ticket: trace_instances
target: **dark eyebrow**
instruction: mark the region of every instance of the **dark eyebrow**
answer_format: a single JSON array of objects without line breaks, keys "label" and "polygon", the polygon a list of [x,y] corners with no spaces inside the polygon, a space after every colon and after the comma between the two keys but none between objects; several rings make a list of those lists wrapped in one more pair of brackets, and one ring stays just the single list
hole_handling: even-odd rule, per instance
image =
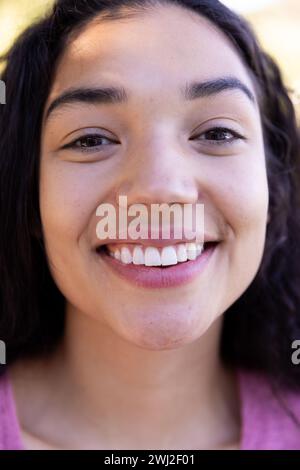
[{"label": "dark eyebrow", "polygon": [[[127,102],[129,98],[128,92],[122,87],[106,87],[102,88],[76,88],[67,90],[55,99],[49,106],[45,116],[46,120],[54,110],[64,105],[76,102],[83,102],[91,104],[110,104]],[[232,89],[236,89],[241,91],[255,104],[255,97],[248,87],[235,77],[223,77],[202,82],[194,82],[186,84],[181,90],[181,94],[185,100],[190,101],[194,100],[194,99],[206,97],[217,94],[225,90]]]},{"label": "dark eyebrow", "polygon": [[124,88],[108,87],[103,88],[78,88],[70,89],[63,93],[55,99],[50,105],[48,109],[45,118],[46,120],[52,112],[56,109],[64,105],[73,103],[74,102],[85,102],[91,104],[109,104],[126,102],[128,99],[128,95]]},{"label": "dark eyebrow", "polygon": [[255,104],[255,98],[253,94],[249,88],[238,79],[234,77],[223,77],[220,78],[198,83],[198,82],[191,83],[186,85],[184,89],[183,94],[186,100],[192,100],[198,98],[205,97],[219,93],[225,90],[232,89],[236,89],[241,91]]}]

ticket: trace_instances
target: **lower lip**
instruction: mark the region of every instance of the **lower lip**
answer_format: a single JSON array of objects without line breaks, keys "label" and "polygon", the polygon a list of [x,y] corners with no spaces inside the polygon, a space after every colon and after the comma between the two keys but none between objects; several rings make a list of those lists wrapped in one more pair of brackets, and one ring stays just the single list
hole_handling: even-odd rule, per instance
[{"label": "lower lip", "polygon": [[125,264],[111,256],[104,249],[97,253],[114,272],[122,278],[136,286],[148,288],[163,288],[180,286],[192,281],[204,270],[218,245],[219,244],[209,244],[200,256],[196,260],[192,260],[164,268],[158,267],[147,267],[143,265]]}]

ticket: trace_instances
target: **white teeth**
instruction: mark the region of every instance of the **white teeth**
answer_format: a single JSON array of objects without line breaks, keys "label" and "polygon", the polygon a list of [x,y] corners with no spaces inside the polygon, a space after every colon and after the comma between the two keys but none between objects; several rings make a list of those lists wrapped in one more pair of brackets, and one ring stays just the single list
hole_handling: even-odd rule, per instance
[{"label": "white teeth", "polygon": [[146,247],[145,254],[145,265],[148,266],[157,266],[161,265],[161,257],[158,249],[154,247]]},{"label": "white teeth", "polygon": [[203,252],[203,245],[199,243],[182,243],[180,244],[172,245],[159,248],[149,246],[145,247],[141,245],[136,245],[130,249],[126,246],[112,250],[108,247],[109,254],[118,260],[125,264],[129,264],[151,266],[169,266],[189,260],[194,260]]},{"label": "white teeth", "polygon": [[185,244],[179,244],[177,248],[177,258],[178,262],[183,262],[187,261],[187,252]]},{"label": "white teeth", "polygon": [[204,248],[204,244],[198,243],[196,245],[197,257],[203,252]]},{"label": "white teeth", "polygon": [[130,250],[126,247],[122,247],[121,250],[121,261],[126,264],[128,264],[132,263],[132,256]]},{"label": "white teeth", "polygon": [[202,245],[199,243],[188,243],[186,244],[187,256],[188,260],[194,260],[202,253],[203,249],[203,245]]},{"label": "white teeth", "polygon": [[188,260],[195,260],[197,256],[196,248],[196,244],[194,243],[188,243],[186,244],[187,254]]},{"label": "white teeth", "polygon": [[138,246],[135,246],[133,252],[133,264],[138,265],[145,264],[144,255],[144,253],[142,247]]},{"label": "white teeth", "polygon": [[178,260],[177,261],[177,256],[175,247],[171,246],[166,246],[168,247],[163,247],[161,254],[161,264],[164,266],[169,265],[173,265],[177,264]]}]

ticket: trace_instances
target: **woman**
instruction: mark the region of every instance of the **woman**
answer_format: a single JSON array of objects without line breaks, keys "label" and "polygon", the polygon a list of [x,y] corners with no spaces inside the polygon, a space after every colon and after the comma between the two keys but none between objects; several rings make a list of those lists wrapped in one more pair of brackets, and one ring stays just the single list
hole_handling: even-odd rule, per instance
[{"label": "woman", "polygon": [[[300,337],[299,304],[299,145],[294,110],[276,64],[262,51],[247,23],[217,1],[58,0],[49,16],[27,30],[10,50],[2,77],[7,87],[6,105],[1,107],[1,290],[0,331],[7,350],[7,364],[1,376],[3,449],[300,449],[300,421],[299,368],[292,362],[292,342]],[[150,209],[153,204],[204,204],[205,242],[191,257],[185,252],[187,240],[120,239],[112,237],[105,241],[96,236],[98,206],[107,202],[118,210],[120,196],[126,196],[128,205],[141,204]],[[162,263],[162,249],[168,250],[167,262]]]}]

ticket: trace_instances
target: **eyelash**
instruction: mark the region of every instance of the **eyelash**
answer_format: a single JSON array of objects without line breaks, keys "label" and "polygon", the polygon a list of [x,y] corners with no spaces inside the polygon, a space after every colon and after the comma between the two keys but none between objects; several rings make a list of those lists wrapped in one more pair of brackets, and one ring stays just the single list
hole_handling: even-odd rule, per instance
[{"label": "eyelash", "polygon": [[[203,133],[198,137],[204,136],[208,134],[214,132],[229,133],[233,136],[229,139],[216,140],[210,139],[203,139],[195,137],[192,140],[209,142],[209,145],[231,145],[238,140],[246,140],[246,138],[234,131],[228,128],[224,127],[214,127],[209,129]],[[104,146],[103,145],[97,146],[85,147],[81,147],[77,145],[79,142],[86,141],[89,139],[100,139],[100,140],[104,139],[114,144],[118,144],[119,143],[105,136],[96,134],[90,134],[83,136],[62,147],[62,149],[70,149],[77,150],[83,152],[92,152],[99,148]]]},{"label": "eyelash", "polygon": [[214,132],[230,133],[233,136],[229,139],[217,140],[194,138],[197,142],[203,140],[207,142],[210,142],[209,145],[231,145],[237,141],[240,140],[246,140],[246,138],[240,134],[233,130],[225,127],[224,127],[219,126],[209,129],[201,134],[200,133],[200,137],[209,133]]},{"label": "eyelash", "polygon": [[[86,148],[78,146],[77,143],[79,142],[86,141],[89,139],[104,139],[113,143],[118,143],[105,136],[98,134],[89,134],[81,137],[62,147],[62,149],[70,149],[77,150],[83,152],[91,152],[96,150],[94,149],[99,147],[98,146],[86,147]],[[103,147],[103,145],[100,146]]]}]

